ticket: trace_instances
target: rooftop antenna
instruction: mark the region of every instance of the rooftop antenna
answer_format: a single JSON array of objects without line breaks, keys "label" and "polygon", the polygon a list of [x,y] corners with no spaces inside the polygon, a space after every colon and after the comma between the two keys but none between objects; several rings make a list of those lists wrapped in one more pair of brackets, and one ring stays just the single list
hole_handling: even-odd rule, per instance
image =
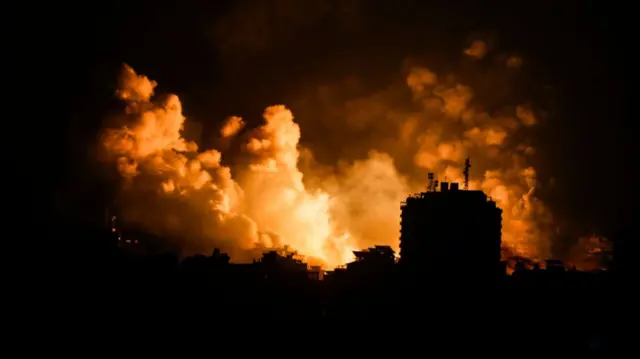
[{"label": "rooftop antenna", "polygon": [[434,184],[434,173],[430,172],[429,174],[428,172],[428,184],[427,191],[431,192],[432,190],[433,192]]},{"label": "rooftop antenna", "polygon": [[469,168],[471,167],[470,163],[470,159],[468,156],[465,161],[465,167],[463,172],[464,176],[464,190],[468,190],[469,178]]}]

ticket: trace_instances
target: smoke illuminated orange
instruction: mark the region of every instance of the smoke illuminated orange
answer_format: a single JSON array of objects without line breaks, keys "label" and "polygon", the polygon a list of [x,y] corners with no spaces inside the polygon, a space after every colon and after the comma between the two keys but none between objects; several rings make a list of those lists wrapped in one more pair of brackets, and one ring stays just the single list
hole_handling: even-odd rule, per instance
[{"label": "smoke illuminated orange", "polygon": [[[352,259],[352,250],[375,244],[390,245],[397,250],[400,225],[400,202],[410,193],[424,190],[426,179],[400,171],[395,164],[401,156],[381,148],[370,147],[368,157],[349,162],[339,161],[329,170],[304,173],[300,168],[301,153],[312,159],[311,149],[300,147],[301,128],[288,108],[280,104],[265,108],[263,125],[247,131],[247,138],[242,138],[244,157],[233,170],[222,163],[225,154],[213,149],[201,151],[197,145],[183,138],[184,117],[180,100],[173,94],[159,102],[153,96],[156,83],[126,66],[121,77],[118,95],[127,105],[128,125],[105,131],[102,143],[125,181],[125,194],[144,193],[127,202],[124,220],[134,222],[160,234],[181,238],[187,251],[209,252],[213,247],[221,247],[229,252],[234,260],[249,260],[261,249],[289,246],[314,263],[333,268]],[[511,115],[494,116],[475,104],[473,89],[463,84],[443,80],[427,67],[413,67],[405,81],[413,95],[412,101],[419,110],[409,114],[393,114],[397,147],[416,149],[403,155],[413,159],[414,166],[419,170],[435,172],[438,179],[462,182],[464,159],[471,156],[473,173],[469,188],[484,190],[503,210],[503,244],[509,252],[535,259],[547,258],[550,253],[550,240],[546,227],[551,219],[549,211],[535,196],[536,170],[527,164],[527,157],[535,153],[531,146],[506,144],[517,130],[536,125],[537,121],[534,111],[524,103],[511,107]],[[230,117],[220,129],[220,138],[237,137],[246,125],[240,117]],[[475,42],[465,53],[475,58],[486,56],[487,45]]]}]

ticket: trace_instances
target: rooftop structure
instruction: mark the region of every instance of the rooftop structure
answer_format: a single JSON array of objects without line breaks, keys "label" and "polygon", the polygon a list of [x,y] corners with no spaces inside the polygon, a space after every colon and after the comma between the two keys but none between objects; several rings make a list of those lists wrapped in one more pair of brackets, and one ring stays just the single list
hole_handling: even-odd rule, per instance
[{"label": "rooftop structure", "polygon": [[[458,183],[438,182],[430,173],[428,191],[409,196],[401,206],[400,264],[406,268],[442,275],[460,273],[475,275],[494,275],[499,272],[501,251],[501,233],[502,211],[484,192],[476,190],[461,190]],[[469,161],[467,161],[464,175],[468,174]]]}]

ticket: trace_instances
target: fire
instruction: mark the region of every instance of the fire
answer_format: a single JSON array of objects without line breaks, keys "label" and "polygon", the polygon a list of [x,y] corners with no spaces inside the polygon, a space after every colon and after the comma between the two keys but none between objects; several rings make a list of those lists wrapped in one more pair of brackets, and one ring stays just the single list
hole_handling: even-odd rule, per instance
[{"label": "fire", "polygon": [[293,121],[293,114],[283,105],[267,107],[264,114],[265,124],[255,131],[245,147],[252,157],[248,170],[241,174],[242,187],[246,192],[246,213],[255,221],[259,228],[279,235],[284,243],[298,250],[302,255],[320,260],[330,266],[334,266],[348,260],[347,254],[351,248],[344,238],[347,234],[334,231],[330,213],[331,197],[321,190],[313,191],[306,190],[302,175],[297,166],[299,158],[298,143],[300,139],[300,126]]},{"label": "fire", "polygon": [[[213,243],[225,237],[240,249],[249,250],[255,248],[288,245],[312,262],[318,262],[330,267],[349,261],[353,249],[349,233],[336,231],[330,217],[331,198],[326,192],[306,190],[302,175],[298,168],[300,128],[294,121],[292,112],[282,105],[268,107],[264,114],[264,124],[253,132],[244,147],[250,159],[247,168],[240,172],[237,181],[231,175],[231,170],[221,164],[222,154],[216,150],[198,151],[198,146],[182,137],[185,119],[179,98],[172,94],[159,103],[151,101],[156,83],[141,75],[137,75],[131,67],[125,66],[118,95],[126,102],[131,124],[119,129],[106,130],[102,143],[118,164],[118,169],[123,177],[142,186],[157,184],[157,195],[184,199],[202,216],[209,219],[210,228],[200,231]],[[223,137],[235,136],[245,123],[240,117],[231,117],[220,131]],[[185,231],[187,225],[178,213],[164,213],[172,217],[175,231]],[[149,212],[136,220],[144,222],[156,214],[151,208]]]},{"label": "fire", "polygon": [[[260,249],[290,247],[314,263],[333,268],[352,259],[352,250],[380,243],[398,249],[400,202],[410,193],[425,189],[425,172],[435,172],[439,180],[463,182],[464,159],[472,157],[473,174],[469,189],[481,189],[494,199],[503,210],[503,244],[509,252],[535,259],[545,259],[551,254],[547,226],[551,220],[550,212],[535,196],[536,170],[526,163],[535,150],[528,145],[510,143],[514,134],[538,123],[535,112],[528,104],[518,104],[500,115],[489,113],[475,102],[476,97],[471,86],[440,76],[426,67],[413,67],[404,81],[413,95],[407,99],[413,106],[411,111],[397,109],[383,94],[347,102],[344,107],[345,122],[336,128],[357,128],[377,140],[365,145],[369,150],[366,158],[339,161],[331,166],[322,165],[314,159],[312,148],[300,146],[301,126],[284,104],[266,107],[261,126],[243,132],[246,125],[243,118],[232,116],[222,126],[219,135],[225,139],[242,136],[243,158],[227,158],[217,149],[200,150],[197,144],[183,137],[185,118],[178,96],[153,97],[157,83],[125,66],[117,94],[126,104],[127,125],[105,130],[102,145],[125,181],[122,198],[123,219],[177,240],[185,252],[208,252],[215,246],[227,251],[234,260],[250,260]],[[476,59],[484,57],[489,50],[485,43],[475,42],[463,53]],[[369,119],[384,113],[387,121],[378,123]],[[357,145],[357,140],[345,141],[345,148]],[[376,137],[378,128],[384,128],[385,135]],[[407,158],[411,160],[411,170],[404,168]],[[503,66],[514,68],[513,61]]]}]

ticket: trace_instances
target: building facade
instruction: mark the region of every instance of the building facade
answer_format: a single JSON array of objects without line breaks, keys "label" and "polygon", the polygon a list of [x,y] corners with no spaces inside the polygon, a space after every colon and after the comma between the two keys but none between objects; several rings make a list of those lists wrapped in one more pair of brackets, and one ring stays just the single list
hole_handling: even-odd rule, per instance
[{"label": "building facade", "polygon": [[403,268],[444,277],[452,275],[461,276],[494,276],[500,272],[501,264],[501,240],[502,210],[482,191],[460,189],[457,183],[442,182],[439,186],[431,186],[430,190],[408,197],[401,207],[400,263]]}]

